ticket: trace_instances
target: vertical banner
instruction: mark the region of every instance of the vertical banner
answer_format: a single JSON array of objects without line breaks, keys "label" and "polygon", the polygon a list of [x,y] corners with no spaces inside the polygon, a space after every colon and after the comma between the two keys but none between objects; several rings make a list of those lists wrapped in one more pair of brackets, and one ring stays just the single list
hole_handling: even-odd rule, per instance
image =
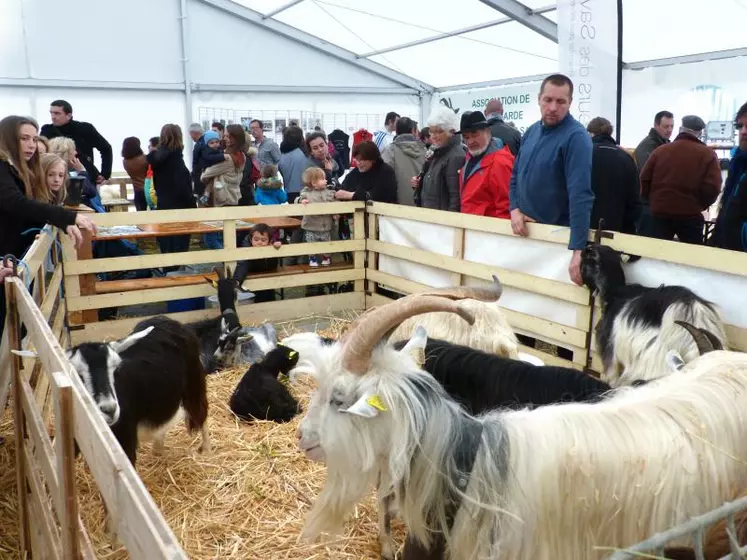
[{"label": "vertical banner", "polygon": [[601,116],[613,123],[618,142],[620,133],[622,80],[622,0],[557,0],[559,63],[560,72],[570,77],[574,84],[574,98],[571,112],[585,127],[592,118]]}]

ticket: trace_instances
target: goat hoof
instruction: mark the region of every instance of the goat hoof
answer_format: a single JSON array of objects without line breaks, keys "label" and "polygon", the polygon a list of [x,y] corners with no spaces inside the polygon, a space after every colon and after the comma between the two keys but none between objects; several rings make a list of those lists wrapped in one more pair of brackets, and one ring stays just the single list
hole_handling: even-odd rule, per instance
[{"label": "goat hoof", "polygon": [[206,454],[211,453],[212,449],[211,444],[209,443],[204,443],[198,448],[198,452],[202,454]]},{"label": "goat hoof", "polygon": [[394,548],[391,543],[381,544],[381,551],[380,556],[381,560],[395,560],[395,555]]}]

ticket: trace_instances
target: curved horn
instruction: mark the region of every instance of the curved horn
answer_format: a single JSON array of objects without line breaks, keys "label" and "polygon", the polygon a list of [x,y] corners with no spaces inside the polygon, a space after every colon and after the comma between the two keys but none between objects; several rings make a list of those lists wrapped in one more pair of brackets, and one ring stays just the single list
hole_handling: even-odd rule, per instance
[{"label": "curved horn", "polygon": [[694,340],[698,349],[700,356],[714,350],[714,346],[710,337],[702,330],[685,321],[676,320],[674,322],[688,331]]},{"label": "curved horn", "polygon": [[473,314],[448,297],[442,297],[430,295],[413,294],[383,306],[367,314],[360,321],[346,339],[342,357],[342,366],[348,371],[361,375],[367,372],[373,348],[392,327],[399,324],[409,317],[430,312],[450,312],[458,314],[472,326],[475,320]]},{"label": "curved horn", "polygon": [[489,302],[494,302],[499,300],[503,291],[503,286],[497,276],[492,275],[493,281],[490,287],[470,287],[464,286],[440,288],[418,293],[412,295],[425,296],[436,296],[443,297],[455,300],[464,299],[474,299]]},{"label": "curved horn", "polygon": [[217,266],[213,268],[213,270],[217,275],[219,280],[224,280],[225,278],[225,272],[223,268],[224,267],[217,267]]}]

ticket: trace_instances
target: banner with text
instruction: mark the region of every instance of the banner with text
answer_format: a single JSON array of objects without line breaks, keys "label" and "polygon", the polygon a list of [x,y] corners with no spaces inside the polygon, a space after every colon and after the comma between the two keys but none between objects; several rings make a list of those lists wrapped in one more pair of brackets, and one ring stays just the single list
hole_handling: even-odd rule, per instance
[{"label": "banner with text", "polygon": [[620,119],[622,24],[621,0],[557,0],[559,59],[560,72],[569,76],[574,83],[574,96],[571,112],[585,127],[592,118],[600,116],[609,120],[615,127],[615,132],[619,135]]},{"label": "banner with text", "polygon": [[540,114],[538,103],[539,82],[487,89],[444,92],[440,94],[439,103],[451,108],[460,118],[464,112],[477,110],[485,112],[485,107],[492,98],[500,99],[503,103],[504,109],[504,121],[513,123],[522,134],[532,124],[539,120]]}]

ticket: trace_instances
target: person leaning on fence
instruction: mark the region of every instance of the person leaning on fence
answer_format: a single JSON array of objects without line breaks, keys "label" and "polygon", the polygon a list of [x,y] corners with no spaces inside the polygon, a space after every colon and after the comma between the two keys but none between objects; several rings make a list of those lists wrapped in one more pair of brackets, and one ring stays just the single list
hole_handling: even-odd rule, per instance
[{"label": "person leaning on fence", "polygon": [[[31,118],[16,116],[8,116],[0,121],[0,256],[11,255],[21,258],[32,243],[36,234],[25,230],[43,227],[47,222],[66,232],[77,249],[84,240],[80,229],[95,232],[95,224],[85,215],[39,200],[50,200],[46,185],[42,179],[37,144],[38,124]],[[0,336],[3,330],[6,310],[4,291],[0,290]]]},{"label": "person leaning on fence", "polygon": [[[324,171],[317,167],[310,167],[303,174],[302,178],[304,186],[296,202],[304,204],[330,202],[335,201],[335,192],[327,187],[327,179]],[[301,227],[303,231],[305,243],[322,242],[330,242],[334,218],[330,215],[304,215]],[[322,254],[321,266],[329,266],[331,263],[330,254]],[[316,255],[310,255],[309,260],[309,266],[318,267],[320,263]]]},{"label": "person leaning on fence", "polygon": [[582,286],[581,270],[581,253],[587,243],[594,198],[591,182],[592,154],[593,150],[591,139],[585,129],[569,112],[573,96],[573,83],[568,77],[561,74],[555,74],[543,79],[538,98],[542,119],[528,128],[523,138],[514,166],[510,186],[510,208],[513,234],[528,236],[526,223],[534,221],[546,224],[570,227],[570,239],[568,248],[572,253],[569,269],[570,278],[577,285]]}]

